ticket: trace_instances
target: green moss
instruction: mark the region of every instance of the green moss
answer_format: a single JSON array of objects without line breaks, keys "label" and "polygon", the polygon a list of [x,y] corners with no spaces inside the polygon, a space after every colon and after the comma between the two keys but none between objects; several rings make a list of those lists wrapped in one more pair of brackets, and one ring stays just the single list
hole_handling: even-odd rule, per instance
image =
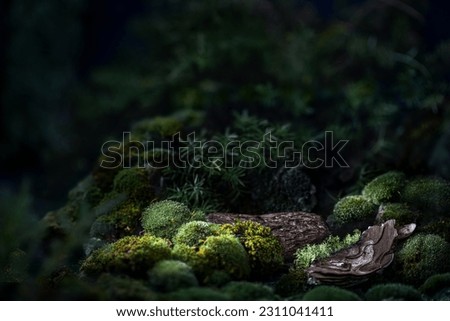
[{"label": "green moss", "polygon": [[102,273],[101,272],[122,273],[134,276],[144,276],[148,270],[158,262],[165,259],[169,259],[171,255],[171,250],[166,240],[149,235],[141,236],[127,236],[92,253],[83,263],[81,267],[82,271],[89,275],[94,275]]},{"label": "green moss", "polygon": [[432,275],[449,271],[448,270],[450,265],[448,259],[450,255],[450,246],[444,239],[439,236],[430,234],[418,234],[408,239],[397,255],[397,259],[401,266],[401,277],[408,283],[419,285]]},{"label": "green moss", "polygon": [[119,193],[123,193],[127,194],[130,198],[134,200],[143,202],[147,204],[151,201],[154,197],[150,184],[149,173],[146,169],[142,168],[132,167],[134,168],[126,168],[119,171],[114,180],[114,190]]},{"label": "green moss", "polygon": [[97,285],[101,291],[101,299],[104,300],[143,301],[157,300],[157,296],[151,289],[144,285],[143,281],[136,280],[128,277],[120,276],[115,276],[108,274],[102,274],[97,281]]},{"label": "green moss", "polygon": [[272,288],[262,284],[242,281],[240,282],[231,282],[221,289],[227,294],[228,294],[231,300],[242,301],[270,300],[274,300],[277,298]]},{"label": "green moss", "polygon": [[205,241],[207,237],[219,234],[219,225],[206,222],[202,221],[192,221],[181,226],[178,231],[173,240],[175,244],[183,243],[190,246],[199,247]]},{"label": "green moss", "polygon": [[234,279],[241,279],[245,278],[249,275],[250,271],[249,258],[244,248],[240,242],[236,237],[229,235],[221,235],[217,236],[209,236],[199,249],[198,254],[202,262],[203,268],[207,270],[209,275],[213,270],[222,270],[226,272]]},{"label": "green moss", "polygon": [[391,219],[395,219],[397,225],[403,225],[411,223],[416,221],[419,215],[417,211],[412,210],[407,204],[401,203],[389,203],[382,206],[382,212],[381,219],[383,222]]},{"label": "green moss", "polygon": [[170,137],[179,132],[182,128],[182,123],[177,119],[173,117],[154,117],[156,118],[142,120],[134,125],[132,129],[132,133],[138,138],[147,139],[154,138],[156,134],[163,138],[166,137]]},{"label": "green moss", "polygon": [[288,273],[283,275],[278,281],[275,287],[275,293],[283,297],[288,297],[292,296],[297,295],[304,292],[306,287],[307,277],[305,270],[293,269]]},{"label": "green moss", "polygon": [[435,234],[440,236],[446,240],[448,242],[450,242],[450,218],[439,218],[441,219],[434,220],[426,225],[422,228],[421,227],[421,232],[425,233],[426,234]]},{"label": "green moss", "polygon": [[375,218],[375,215],[377,207],[372,203],[368,200],[362,196],[356,195],[350,195],[352,196],[347,196],[341,199],[336,203],[334,207],[333,214],[338,224],[343,224],[355,221],[360,221],[372,218]]},{"label": "green moss", "polygon": [[215,287],[217,288],[222,287],[231,281],[233,281],[231,277],[227,272],[219,270],[216,270],[211,273],[204,279],[204,283],[206,286]]},{"label": "green moss", "polygon": [[450,273],[444,273],[442,274],[436,274],[430,277],[420,286],[419,290],[423,293],[427,295],[431,296],[447,288],[450,288]]},{"label": "green moss", "polygon": [[354,234],[349,234],[342,239],[337,236],[330,236],[323,242],[319,244],[309,244],[302,248],[298,250],[295,255],[295,268],[299,270],[303,270],[309,267],[313,261],[328,257],[333,253],[357,243],[361,235],[360,231],[354,231]]},{"label": "green moss", "polygon": [[367,184],[363,190],[362,195],[373,203],[378,205],[382,203],[395,201],[399,199],[402,191],[406,183],[405,176],[402,172],[391,171],[377,177]]},{"label": "green moss", "polygon": [[408,285],[396,283],[391,283],[387,284],[380,284],[374,286],[368,290],[365,296],[366,300],[371,301],[385,301],[383,300],[392,301],[396,300],[407,301],[417,301],[422,300],[420,292],[413,287]]},{"label": "green moss", "polygon": [[406,185],[403,194],[403,201],[431,215],[450,215],[450,184],[443,179],[430,177],[421,177],[413,180]]},{"label": "green moss", "polygon": [[230,299],[225,293],[209,288],[192,287],[192,288],[184,289],[174,292],[168,294],[163,297],[165,300],[172,301],[225,301]]},{"label": "green moss", "polygon": [[360,299],[358,295],[353,292],[340,288],[332,286],[318,286],[311,290],[306,293],[303,297],[303,301],[359,301]]},{"label": "green moss", "polygon": [[[196,212],[191,213],[188,207],[181,203],[168,200],[157,202],[145,209],[142,218],[142,225],[146,233],[169,239],[173,238],[181,225],[198,218]],[[196,215],[194,218],[192,214]]]},{"label": "green moss", "polygon": [[201,261],[199,256],[198,255],[197,251],[198,249],[196,247],[187,245],[183,243],[178,243],[176,244],[175,244],[172,250],[172,256],[174,259],[179,260],[186,263],[193,268],[196,272],[200,270],[201,270]]},{"label": "green moss", "polygon": [[231,233],[237,236],[248,254],[252,271],[252,275],[256,277],[270,276],[275,272],[280,269],[284,261],[284,255],[283,248],[280,242],[272,233],[271,229],[253,221],[239,221],[233,224],[226,224],[221,226],[220,230],[227,233]]},{"label": "green moss", "polygon": [[166,292],[172,292],[180,289],[198,286],[198,282],[190,266],[183,262],[174,260],[165,260],[157,263],[149,273],[150,283],[154,289],[159,291]]}]

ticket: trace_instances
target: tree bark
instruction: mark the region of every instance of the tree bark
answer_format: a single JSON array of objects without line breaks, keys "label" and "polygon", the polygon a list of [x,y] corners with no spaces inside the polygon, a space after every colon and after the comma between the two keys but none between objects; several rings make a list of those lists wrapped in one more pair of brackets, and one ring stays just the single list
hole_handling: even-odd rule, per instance
[{"label": "tree bark", "polygon": [[292,260],[297,249],[301,248],[308,244],[319,243],[331,234],[325,222],[319,215],[305,212],[283,212],[278,213],[258,215],[223,213],[215,213],[208,215],[207,220],[213,223],[222,224],[233,223],[239,220],[244,221],[250,220],[271,228],[272,232],[280,241],[284,249],[284,253],[286,260]]}]

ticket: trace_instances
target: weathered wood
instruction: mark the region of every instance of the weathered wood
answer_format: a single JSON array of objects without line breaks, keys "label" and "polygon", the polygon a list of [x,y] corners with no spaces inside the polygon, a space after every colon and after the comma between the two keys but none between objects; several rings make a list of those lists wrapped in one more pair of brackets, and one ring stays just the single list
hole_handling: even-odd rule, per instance
[{"label": "weathered wood", "polygon": [[342,286],[349,286],[366,281],[370,276],[390,265],[394,258],[393,248],[395,240],[405,238],[412,234],[415,228],[415,224],[410,224],[397,229],[395,226],[395,220],[390,220],[380,225],[372,226],[362,233],[360,241],[356,244],[346,249],[344,249],[322,260],[313,263],[306,271],[309,278],[309,283],[316,284],[330,284]]},{"label": "weathered wood", "polygon": [[273,233],[280,241],[284,249],[285,257],[288,260],[292,260],[296,250],[303,247],[308,244],[319,243],[327,237],[330,233],[328,228],[325,222],[319,215],[305,212],[283,212],[279,213],[256,215],[243,214],[221,213],[215,213],[208,215],[207,220],[212,223],[223,224],[236,222],[238,220],[244,221],[248,220],[256,222],[271,228]]}]

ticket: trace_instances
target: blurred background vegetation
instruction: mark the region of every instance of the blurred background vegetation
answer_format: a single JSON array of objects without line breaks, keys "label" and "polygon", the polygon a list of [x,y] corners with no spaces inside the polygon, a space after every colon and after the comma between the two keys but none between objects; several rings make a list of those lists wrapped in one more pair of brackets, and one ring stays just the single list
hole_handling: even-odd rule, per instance
[{"label": "blurred background vegetation", "polygon": [[[27,232],[17,239],[16,231],[31,226],[48,211],[59,207],[67,201],[67,191],[91,171],[99,154],[102,143],[111,138],[120,138],[120,133],[141,119],[175,114],[182,119],[190,119],[193,126],[219,135],[232,125],[236,115],[248,115],[267,120],[267,126],[290,125],[290,135],[300,144],[312,139],[321,140],[326,129],[334,131],[336,139],[349,139],[345,155],[351,166],[347,169],[322,169],[308,173],[318,189],[318,197],[332,199],[358,189],[375,176],[389,169],[398,169],[408,174],[431,174],[450,179],[450,115],[448,98],[450,74],[450,4],[423,0],[339,0],[335,1],[269,0],[120,1],[52,0],[7,0],[0,3],[1,42],[0,61],[1,107],[0,202],[2,214],[2,261],[35,235]],[[55,246],[47,252],[58,255],[65,251]],[[318,211],[328,209],[319,203]]]}]

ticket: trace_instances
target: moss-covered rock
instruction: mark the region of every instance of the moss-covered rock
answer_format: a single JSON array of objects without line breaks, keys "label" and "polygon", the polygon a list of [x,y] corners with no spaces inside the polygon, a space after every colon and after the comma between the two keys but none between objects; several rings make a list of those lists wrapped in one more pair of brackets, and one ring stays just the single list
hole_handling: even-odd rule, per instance
[{"label": "moss-covered rock", "polygon": [[411,223],[416,222],[419,216],[419,212],[412,209],[406,204],[402,203],[388,203],[380,206],[380,212],[379,219],[384,222],[392,219],[396,220],[396,225],[403,225]]},{"label": "moss-covered rock", "polygon": [[402,249],[398,252],[397,259],[401,266],[400,273],[400,277],[407,283],[419,285],[432,275],[445,272],[448,272],[450,265],[448,259],[450,255],[450,246],[444,239],[439,236],[431,234],[418,234],[411,237],[407,240]]},{"label": "moss-covered rock", "polygon": [[231,282],[221,289],[230,297],[231,300],[244,301],[267,300],[276,300],[277,298],[272,288],[268,286],[262,284],[242,281],[240,282]]},{"label": "moss-covered rock", "polygon": [[341,225],[352,222],[359,221],[374,219],[376,214],[377,206],[362,196],[358,195],[350,195],[352,196],[347,196],[339,200],[334,206],[333,215],[337,223]]},{"label": "moss-covered rock", "polygon": [[271,229],[253,221],[239,221],[233,224],[226,224],[221,226],[220,230],[227,233],[231,233],[237,236],[248,254],[252,271],[252,276],[259,277],[269,276],[281,268],[284,261],[283,248],[279,240],[272,234]]},{"label": "moss-covered rock", "polygon": [[401,193],[406,183],[406,178],[404,174],[400,172],[395,171],[391,171],[377,177],[367,184],[362,191],[362,195],[373,203],[378,205],[382,203],[390,202],[395,201],[400,199]]},{"label": "moss-covered rock", "polygon": [[433,216],[438,215],[450,215],[450,183],[440,178],[426,177],[421,177],[412,180],[406,185],[402,196],[402,200],[407,203]]},{"label": "moss-covered rock", "polygon": [[191,213],[188,207],[181,203],[169,200],[157,202],[145,209],[142,218],[142,225],[146,233],[169,239],[173,238],[177,232],[180,226],[190,221],[196,220],[200,220],[198,212]]},{"label": "moss-covered rock", "polygon": [[303,297],[303,301],[357,301],[361,300],[359,296],[355,293],[344,289],[332,286],[318,286],[311,290],[306,293]]},{"label": "moss-covered rock", "polygon": [[141,236],[127,236],[92,253],[83,263],[80,270],[89,275],[98,275],[103,272],[107,272],[125,274],[141,277],[145,276],[148,270],[154,266],[158,262],[162,260],[169,259],[171,255],[171,250],[168,241],[151,235],[145,235]]},{"label": "moss-covered rock", "polygon": [[441,274],[436,274],[430,277],[420,286],[419,290],[423,293],[429,296],[432,296],[441,291],[447,288],[450,288],[450,273],[445,273]]},{"label": "moss-covered rock", "polygon": [[180,227],[177,233],[173,239],[175,244],[185,244],[189,246],[199,247],[209,236],[219,235],[219,225],[210,223],[203,221],[193,221],[185,224]]},{"label": "moss-covered rock", "polygon": [[396,300],[407,301],[418,301],[422,299],[420,292],[412,286],[403,284],[395,283],[390,283],[388,284],[380,284],[374,286],[368,290],[365,296],[366,300],[371,301]]},{"label": "moss-covered rock", "polygon": [[163,292],[172,292],[180,289],[198,286],[198,282],[190,266],[183,262],[175,260],[165,260],[157,263],[149,273],[149,278],[151,286],[156,290]]},{"label": "moss-covered rock", "polygon": [[104,300],[143,301],[157,300],[158,298],[156,294],[152,292],[150,288],[145,285],[143,281],[138,280],[123,276],[115,276],[108,274],[102,274],[97,281],[97,285],[100,291],[101,299]]}]

